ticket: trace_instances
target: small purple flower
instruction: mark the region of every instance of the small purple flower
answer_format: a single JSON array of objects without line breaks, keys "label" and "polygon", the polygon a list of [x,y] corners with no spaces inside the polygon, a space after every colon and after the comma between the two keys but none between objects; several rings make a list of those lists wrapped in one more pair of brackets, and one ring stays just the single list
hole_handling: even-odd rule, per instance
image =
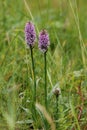
[{"label": "small purple flower", "polygon": [[35,28],[32,22],[28,22],[27,24],[26,22],[25,29],[25,39],[28,45],[32,47],[33,46],[35,42],[36,36]]},{"label": "small purple flower", "polygon": [[49,36],[46,30],[42,30],[39,35],[39,43],[38,44],[40,45],[38,45],[41,51],[44,53],[46,52],[50,43],[49,40]]}]

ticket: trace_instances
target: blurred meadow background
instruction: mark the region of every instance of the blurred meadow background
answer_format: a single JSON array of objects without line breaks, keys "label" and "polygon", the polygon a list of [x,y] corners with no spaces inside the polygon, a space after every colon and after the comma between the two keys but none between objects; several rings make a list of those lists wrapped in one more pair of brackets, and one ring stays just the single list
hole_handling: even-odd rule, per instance
[{"label": "blurred meadow background", "polygon": [[[0,0],[0,130],[34,130],[32,129],[39,130],[53,130],[51,124],[57,124],[56,130],[87,130],[87,1],[85,0],[41,0],[43,1],[37,0]],[[44,69],[43,54],[39,51],[38,46],[38,34],[40,30],[44,28],[48,31],[50,39],[50,46],[47,53],[47,79],[48,101],[48,112],[52,121],[52,123],[49,121],[46,122],[44,119],[46,113],[41,112],[37,109],[37,117],[36,121],[34,121],[31,104],[32,100],[32,93],[33,79],[31,63],[30,51],[28,47],[26,47],[24,32],[25,25],[27,21],[32,21],[35,25],[37,33],[37,38],[35,46],[33,51],[34,53],[35,69],[36,73],[37,93],[37,102],[43,106],[44,106]],[[61,92],[58,99],[58,118],[55,117],[56,105],[56,99],[53,93],[53,89],[57,86]],[[36,105],[39,107],[41,105]]]}]

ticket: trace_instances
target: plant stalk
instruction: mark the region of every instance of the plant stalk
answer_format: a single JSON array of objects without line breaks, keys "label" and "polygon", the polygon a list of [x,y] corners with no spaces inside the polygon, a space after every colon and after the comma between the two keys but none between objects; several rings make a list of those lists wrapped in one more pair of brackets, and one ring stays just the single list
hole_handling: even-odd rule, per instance
[{"label": "plant stalk", "polygon": [[33,101],[35,104],[36,100],[36,79],[35,68],[33,55],[33,50],[32,46],[30,46],[31,54],[32,66],[33,73],[34,79],[34,86],[33,97]]},{"label": "plant stalk", "polygon": [[[58,97],[60,96],[56,95],[56,116],[55,114],[56,118],[55,116],[56,120],[58,120]],[[56,128],[58,128],[58,122],[56,122]]]},{"label": "plant stalk", "polygon": [[46,51],[44,54],[44,67],[45,79],[44,78],[45,82],[45,87],[44,85],[45,93],[45,106],[47,110],[47,68],[46,55]]},{"label": "plant stalk", "polygon": [[56,113],[58,117],[58,96],[56,96]]}]

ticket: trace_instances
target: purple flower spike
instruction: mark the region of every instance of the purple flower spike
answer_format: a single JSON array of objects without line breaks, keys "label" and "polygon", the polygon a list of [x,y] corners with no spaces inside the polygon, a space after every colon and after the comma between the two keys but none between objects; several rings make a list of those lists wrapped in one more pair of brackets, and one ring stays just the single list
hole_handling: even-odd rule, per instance
[{"label": "purple flower spike", "polygon": [[49,40],[49,36],[46,30],[42,30],[39,35],[39,46],[40,50],[44,53],[46,52],[50,43]]},{"label": "purple flower spike", "polygon": [[27,24],[26,22],[25,29],[25,39],[28,45],[32,47],[33,47],[33,46],[35,42],[36,36],[35,28],[33,24],[34,23],[29,22]]}]

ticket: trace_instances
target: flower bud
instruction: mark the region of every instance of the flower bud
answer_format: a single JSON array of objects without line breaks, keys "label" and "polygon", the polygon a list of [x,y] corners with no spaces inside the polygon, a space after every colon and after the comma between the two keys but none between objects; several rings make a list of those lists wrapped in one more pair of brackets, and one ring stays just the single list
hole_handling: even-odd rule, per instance
[{"label": "flower bud", "polygon": [[53,91],[54,95],[58,97],[60,93],[60,89],[58,88],[54,88]]}]

